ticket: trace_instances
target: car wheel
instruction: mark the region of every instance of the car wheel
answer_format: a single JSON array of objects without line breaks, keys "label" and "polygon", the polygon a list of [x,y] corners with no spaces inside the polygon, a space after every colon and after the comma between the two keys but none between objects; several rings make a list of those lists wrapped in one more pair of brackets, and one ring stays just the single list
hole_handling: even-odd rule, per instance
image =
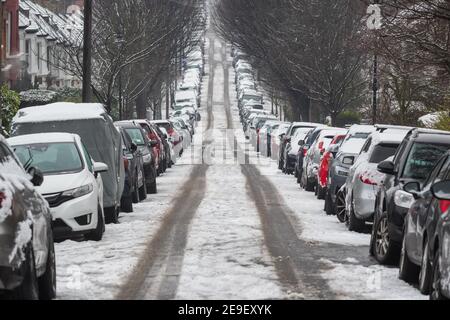
[{"label": "car wheel", "polygon": [[333,207],[333,202],[331,196],[330,191],[328,191],[326,192],[325,203],[325,211],[327,215],[334,215],[335,213],[335,211]]},{"label": "car wheel", "polygon": [[383,212],[378,218],[373,226],[374,230],[373,253],[375,258],[380,264],[385,265],[393,265],[397,263],[399,258],[400,252],[400,246],[396,243],[390,239],[388,224],[387,212]]},{"label": "car wheel", "polygon": [[315,187],[314,182],[310,182],[310,181],[306,176],[305,180],[306,182],[305,186],[305,190],[309,192],[313,192],[315,191]]},{"label": "car wheel", "polygon": [[38,281],[36,273],[35,259],[32,244],[29,244],[27,248],[25,254],[26,258],[21,267],[21,275],[23,276],[23,280],[20,286],[15,289],[12,293],[12,298],[15,300],[39,300],[39,292]]},{"label": "car wheel", "polygon": [[102,240],[105,229],[105,224],[103,218],[102,210],[100,206],[98,208],[98,221],[96,229],[91,232],[85,236],[86,239],[92,241],[100,241]]},{"label": "car wheel", "polygon": [[317,187],[318,188],[317,197],[320,200],[324,200],[326,196],[326,188],[321,187],[319,183]]},{"label": "car wheel", "polygon": [[406,236],[407,232],[404,233],[404,234],[401,251],[400,255],[399,272],[399,279],[400,279],[409,283],[414,283],[417,281],[420,270],[418,266],[411,262],[409,258],[408,253],[406,247]]},{"label": "car wheel", "polygon": [[448,298],[443,295],[442,290],[441,277],[440,262],[440,258],[438,250],[437,252],[436,250],[435,255],[433,273],[431,289],[430,298],[430,300],[448,300]]},{"label": "car wheel", "polygon": [[141,200],[142,201],[146,199],[147,199],[147,186],[145,181],[144,179],[143,184],[139,189],[139,196]]},{"label": "car wheel", "polygon": [[[117,207],[112,207],[114,208],[109,208],[105,210],[105,219],[107,224],[113,223],[114,224],[118,224],[119,222],[119,208]],[[129,200],[131,204],[132,207],[132,202],[130,197]],[[121,202],[122,204],[122,199]],[[123,212],[125,212],[124,210]]]},{"label": "car wheel", "polygon": [[138,175],[136,172],[135,177],[134,186],[132,194],[132,201],[135,205],[136,204],[140,202],[140,197],[138,183]]},{"label": "car wheel", "polygon": [[365,221],[357,218],[355,214],[353,202],[350,206],[350,211],[348,215],[347,224],[349,231],[352,231],[360,233],[364,231],[365,227]]},{"label": "car wheel", "polygon": [[147,193],[150,194],[157,194],[157,185],[156,178],[154,181],[148,184],[147,185]]},{"label": "car wheel", "polygon": [[419,289],[422,294],[427,295],[430,293],[431,280],[432,274],[432,268],[431,263],[429,257],[429,243],[427,239],[423,250],[423,251],[421,267],[419,275]]},{"label": "car wheel", "polygon": [[121,202],[120,210],[125,213],[132,213],[133,211],[133,197],[122,197]]},{"label": "car wheel", "polygon": [[347,218],[346,210],[345,193],[344,191],[339,191],[337,195],[335,207],[336,209],[336,214],[338,219],[341,223],[345,223]]},{"label": "car wheel", "polygon": [[38,279],[39,295],[39,300],[51,300],[56,298],[56,270],[55,251],[53,237],[49,239],[48,251],[49,249],[46,265],[45,273]]}]

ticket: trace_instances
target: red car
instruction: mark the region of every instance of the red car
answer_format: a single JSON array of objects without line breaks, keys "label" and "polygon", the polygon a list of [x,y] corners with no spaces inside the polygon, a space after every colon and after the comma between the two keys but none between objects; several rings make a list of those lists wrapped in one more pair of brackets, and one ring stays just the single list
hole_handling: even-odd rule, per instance
[{"label": "red car", "polygon": [[157,170],[158,176],[166,171],[167,167],[165,159],[166,151],[165,151],[163,142],[161,138],[156,131],[152,124],[145,120],[135,120],[135,122],[139,124],[144,130],[150,140],[158,141],[156,145],[153,149],[153,153],[156,160]]},{"label": "red car", "polygon": [[328,180],[328,176],[329,166],[334,156],[332,150],[333,152],[333,146],[341,144],[345,139],[346,135],[336,135],[327,150],[324,153],[321,159],[320,166],[318,172],[318,187],[316,193],[318,199],[324,199],[325,197]]}]

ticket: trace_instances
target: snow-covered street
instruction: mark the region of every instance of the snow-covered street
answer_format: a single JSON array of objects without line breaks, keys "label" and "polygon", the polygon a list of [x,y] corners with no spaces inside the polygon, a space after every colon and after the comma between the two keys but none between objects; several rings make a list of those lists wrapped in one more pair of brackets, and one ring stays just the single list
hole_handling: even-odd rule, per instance
[{"label": "snow-covered street", "polygon": [[316,199],[313,194],[301,190],[292,176],[282,174],[273,160],[260,157],[246,141],[240,125],[230,48],[211,31],[207,35],[207,64],[202,93],[201,117],[193,143],[177,164],[158,179],[158,194],[135,206],[134,213],[122,214],[118,225],[107,225],[104,239],[99,242],[82,242],[66,241],[56,245],[57,267],[58,299],[314,299],[428,299],[415,288],[398,279],[398,269],[379,266],[369,255],[370,234],[351,233],[333,216],[324,215],[323,202]]}]

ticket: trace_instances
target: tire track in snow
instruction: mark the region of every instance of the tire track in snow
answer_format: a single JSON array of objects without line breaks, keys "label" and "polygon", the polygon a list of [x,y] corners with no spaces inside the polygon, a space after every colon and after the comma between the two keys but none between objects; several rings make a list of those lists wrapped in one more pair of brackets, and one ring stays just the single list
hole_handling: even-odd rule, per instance
[{"label": "tire track in snow", "polygon": [[[255,204],[260,216],[264,234],[265,243],[273,259],[279,279],[289,297],[296,298],[300,297],[308,299],[333,299],[337,297],[329,287],[326,281],[320,275],[320,271],[328,268],[320,260],[321,256],[314,254],[314,249],[306,242],[299,238],[291,220],[294,216],[279,194],[277,189],[267,178],[262,175],[256,165],[251,164],[249,153],[242,150],[235,135],[233,145],[236,160],[244,151],[245,164],[241,165],[242,174],[246,177],[248,194]],[[227,55],[226,50],[223,54],[225,74],[225,106],[227,118],[228,129],[235,129],[231,108],[229,86],[229,67],[227,62]]]},{"label": "tire track in snow", "polygon": [[[176,295],[185,252],[190,225],[205,195],[206,185],[206,172],[210,166],[202,164],[194,167],[189,179],[181,189],[179,196],[175,198],[172,206],[166,214],[166,217],[157,233],[150,241],[144,253],[138,263],[131,276],[116,297],[120,300],[132,300],[136,299],[147,300],[153,299],[165,300],[174,299]],[[210,47],[209,54],[210,68],[208,85],[207,106],[208,115],[206,130],[211,129],[215,123],[212,110],[214,81],[214,55],[215,49],[214,38],[210,36]],[[203,146],[203,157],[208,147],[213,141],[204,139]]]}]

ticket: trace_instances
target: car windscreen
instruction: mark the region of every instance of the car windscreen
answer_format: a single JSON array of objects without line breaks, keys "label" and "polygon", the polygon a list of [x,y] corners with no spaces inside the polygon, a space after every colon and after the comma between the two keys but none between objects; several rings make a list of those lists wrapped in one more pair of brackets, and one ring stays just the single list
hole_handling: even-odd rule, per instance
[{"label": "car windscreen", "polygon": [[80,172],[83,168],[83,163],[78,149],[74,143],[68,142],[62,143],[44,143],[23,145],[14,147],[16,155],[23,164],[30,163],[29,167],[34,167],[42,171],[44,175],[65,174]]},{"label": "car windscreen", "polygon": [[125,130],[130,137],[133,142],[134,143],[138,146],[144,146],[145,144],[145,140],[143,134],[142,136],[142,131],[138,128],[126,128]]},{"label": "car windscreen", "polygon": [[427,178],[431,171],[442,156],[448,150],[450,146],[448,145],[444,145],[424,143],[420,143],[416,142],[412,147],[408,156],[403,172],[402,178],[410,179],[423,180]]},{"label": "car windscreen", "polygon": [[262,97],[261,96],[251,95],[245,94],[244,96],[243,94],[242,100],[248,100],[261,101],[262,99]]},{"label": "car windscreen", "polygon": [[381,162],[394,155],[399,145],[400,144],[380,144],[376,146],[375,146],[369,161],[369,163],[373,163],[377,164]]}]

